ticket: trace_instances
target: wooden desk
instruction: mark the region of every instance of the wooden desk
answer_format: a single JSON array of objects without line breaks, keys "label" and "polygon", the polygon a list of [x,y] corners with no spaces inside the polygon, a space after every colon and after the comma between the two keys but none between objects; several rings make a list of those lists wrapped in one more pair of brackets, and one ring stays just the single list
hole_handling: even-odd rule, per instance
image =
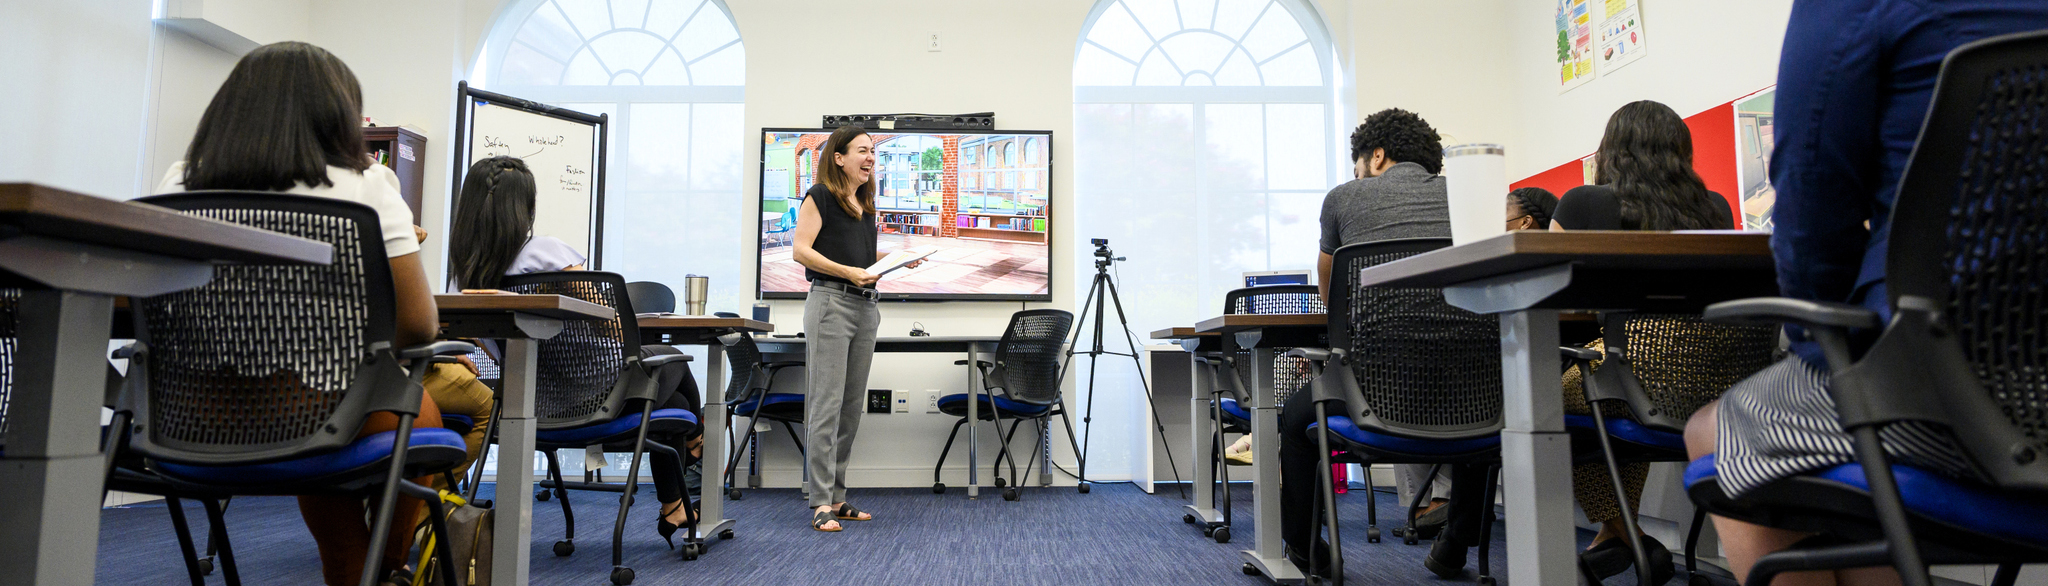
[{"label": "wooden desk", "polygon": [[[968,393],[973,394],[985,393],[984,387],[979,383],[980,371],[975,365],[983,352],[993,352],[1001,340],[1001,336],[919,336],[915,337],[877,337],[875,353],[901,352],[918,353],[966,353],[968,362],[967,375]],[[967,494],[970,499],[977,499],[979,494],[978,467],[978,442],[979,400],[967,400],[968,448],[969,456]],[[755,339],[763,354],[804,354],[807,340],[801,338],[764,337]],[[1048,486],[1052,483],[1049,449],[1041,451],[1039,486]],[[1043,445],[1049,436],[1049,425],[1042,429],[1039,440]],[[750,480],[758,483],[758,476],[750,476]]]},{"label": "wooden desk", "polygon": [[1508,573],[1517,583],[1577,584],[1569,439],[1563,424],[1561,378],[1558,374],[1558,318],[1560,310],[1627,310],[1695,313],[1709,303],[1738,298],[1775,295],[1776,287],[1767,234],[1588,232],[1516,232],[1362,269],[1359,283],[1371,286],[1443,287],[1449,304],[1472,311],[1500,315],[1503,336],[1504,428],[1502,434],[1504,501],[1507,514]]},{"label": "wooden desk", "polygon": [[533,501],[526,496],[531,494],[534,475],[531,457],[535,450],[537,427],[534,392],[536,384],[537,342],[559,334],[567,320],[611,320],[617,315],[612,308],[560,295],[446,294],[434,295],[442,323],[442,337],[502,339],[500,413],[496,422],[500,455],[496,478],[492,576],[509,584],[526,584],[529,576]]},{"label": "wooden desk", "polygon": [[0,393],[0,401],[11,401],[0,463],[0,506],[0,558],[0,583],[45,585],[93,583],[104,470],[100,447],[100,411],[105,394],[107,353],[114,296],[152,296],[201,286],[212,280],[214,263],[287,264],[329,264],[333,253],[328,244],[180,213],[161,207],[89,196],[32,184],[0,183],[0,287],[23,289],[16,311],[18,344],[11,397]]},{"label": "wooden desk", "polygon": [[1278,584],[1300,583],[1306,578],[1284,555],[1280,532],[1278,407],[1274,377],[1275,348],[1293,346],[1319,347],[1325,345],[1320,339],[1327,329],[1327,314],[1234,314],[1203,320],[1195,327],[1195,332],[1216,334],[1221,340],[1221,352],[1233,353],[1245,348],[1251,350],[1255,381],[1246,410],[1251,414],[1251,434],[1253,438],[1253,460],[1255,541],[1252,549],[1241,551],[1247,572],[1256,571]]},{"label": "wooden desk", "polygon": [[650,316],[644,315],[636,319],[643,344],[706,345],[706,383],[702,419],[703,454],[711,457],[700,460],[714,464],[702,468],[696,544],[700,547],[714,534],[723,539],[731,539],[736,521],[724,517],[723,506],[725,472],[731,461],[726,417],[728,406],[725,401],[726,362],[723,358],[723,345],[716,340],[720,336],[738,332],[761,333],[774,331],[773,324],[749,319],[706,316],[666,315]]}]

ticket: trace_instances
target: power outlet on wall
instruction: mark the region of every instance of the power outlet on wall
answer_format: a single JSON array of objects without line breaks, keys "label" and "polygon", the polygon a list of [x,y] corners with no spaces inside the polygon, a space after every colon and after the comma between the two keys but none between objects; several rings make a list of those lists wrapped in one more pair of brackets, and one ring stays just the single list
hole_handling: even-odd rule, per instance
[{"label": "power outlet on wall", "polygon": [[927,39],[927,52],[939,52],[942,50],[941,43],[941,36],[939,32],[928,32]]},{"label": "power outlet on wall", "polygon": [[925,390],[926,413],[941,413],[938,405],[938,401],[942,394],[940,390]]},{"label": "power outlet on wall", "polygon": [[866,412],[886,414],[891,411],[893,400],[893,394],[890,390],[882,389],[868,389]]}]

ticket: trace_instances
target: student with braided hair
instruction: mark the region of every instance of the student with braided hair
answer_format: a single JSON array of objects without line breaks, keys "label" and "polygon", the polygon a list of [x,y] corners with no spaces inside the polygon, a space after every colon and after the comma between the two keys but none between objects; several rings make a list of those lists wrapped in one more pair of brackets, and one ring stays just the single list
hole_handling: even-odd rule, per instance
[{"label": "student with braided hair", "polygon": [[1525,230],[1549,230],[1552,215],[1558,203],[1558,198],[1551,192],[1540,187],[1525,187],[1511,191],[1506,198],[1506,227],[1508,231]]}]

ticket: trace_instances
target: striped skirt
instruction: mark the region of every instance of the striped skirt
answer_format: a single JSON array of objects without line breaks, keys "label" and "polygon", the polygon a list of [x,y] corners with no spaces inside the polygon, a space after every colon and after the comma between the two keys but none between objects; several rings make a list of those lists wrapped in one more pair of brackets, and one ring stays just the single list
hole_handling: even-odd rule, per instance
[{"label": "striped skirt", "polygon": [[[1741,382],[1728,391],[1718,406],[1717,467],[1721,489],[1732,498],[1768,483],[1807,472],[1855,461],[1852,437],[1842,429],[1828,386],[1829,374],[1792,355]],[[1879,434],[1890,463],[1914,466],[1957,478],[1982,480],[1945,429],[1913,421],[1884,426]]]}]

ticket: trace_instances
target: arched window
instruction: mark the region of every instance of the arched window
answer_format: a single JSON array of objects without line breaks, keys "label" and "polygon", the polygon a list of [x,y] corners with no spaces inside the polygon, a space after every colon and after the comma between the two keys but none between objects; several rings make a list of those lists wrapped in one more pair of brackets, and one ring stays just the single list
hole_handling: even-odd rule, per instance
[{"label": "arched window", "polygon": [[[1171,326],[1191,315],[1213,313],[1227,290],[1242,286],[1243,271],[1315,268],[1320,203],[1329,189],[1347,178],[1335,96],[1335,58],[1327,29],[1312,3],[1304,0],[1099,0],[1088,18],[1074,54],[1076,238],[1105,238],[1134,261],[1120,268],[1125,295],[1138,291],[1157,302],[1130,309],[1133,330]],[[1092,247],[1074,246],[1077,266],[1088,266]],[[1074,285],[1080,293],[1090,284],[1083,278]]]},{"label": "arched window", "polygon": [[[680,288],[686,274],[708,275],[714,284],[708,300],[711,307],[738,308],[749,304],[756,224],[737,221],[749,207],[742,191],[748,142],[743,124],[746,53],[739,33],[723,0],[507,0],[485,35],[483,50],[469,78],[474,86],[495,92],[610,117],[601,266],[591,266]],[[806,186],[814,170],[807,164],[799,171]],[[703,218],[726,218],[732,221],[705,223]]]}]

